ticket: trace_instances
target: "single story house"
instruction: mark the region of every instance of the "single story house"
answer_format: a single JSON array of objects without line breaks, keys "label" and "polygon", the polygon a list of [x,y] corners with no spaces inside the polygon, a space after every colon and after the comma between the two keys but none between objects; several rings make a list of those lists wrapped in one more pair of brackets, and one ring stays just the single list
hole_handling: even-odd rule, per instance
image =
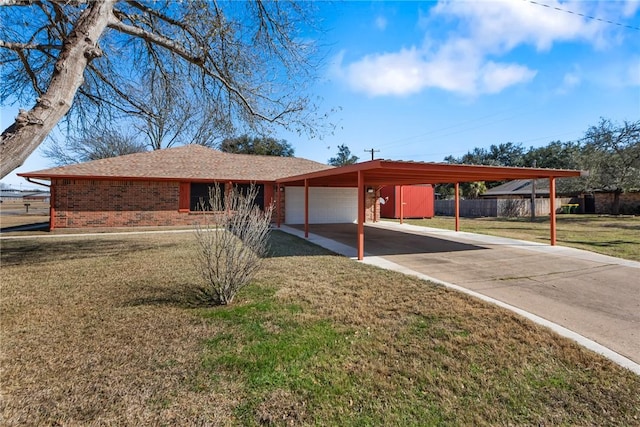
[{"label": "single story house", "polygon": [[[461,182],[486,181],[532,178],[546,178],[550,184],[550,193],[555,194],[555,178],[580,176],[581,171],[414,162],[408,161],[374,160],[336,168],[302,158],[230,154],[197,145],[187,146],[129,155],[19,174],[30,182],[49,186],[51,197],[50,228],[114,227],[190,225],[200,220],[199,203],[207,197],[210,185],[245,186],[254,183],[259,189],[258,205],[275,204],[276,224],[304,224],[306,237],[311,223],[357,223],[358,258],[362,259],[364,252],[364,222],[379,217],[380,190],[383,186],[452,183],[458,188]],[[555,245],[555,207],[551,205],[551,243]],[[456,230],[459,230],[459,214],[456,208]],[[36,179],[51,181],[49,185],[32,180]]]},{"label": "single story house", "polygon": [[[208,199],[210,186],[216,185],[248,187],[252,182],[258,187],[259,193],[256,202],[261,208],[275,201],[275,182],[278,178],[332,168],[327,165],[301,158],[265,156],[226,153],[198,145],[187,145],[179,147],[149,152],[139,153],[19,174],[29,180],[42,179],[50,181],[51,204],[51,229],[62,228],[154,226],[192,225],[201,211],[200,203]],[[295,210],[290,212],[291,219],[295,224]],[[353,213],[351,221],[356,219]]]},{"label": "single story house", "polygon": [[[532,184],[535,180],[535,192],[536,198],[549,198],[549,180],[545,179],[516,179],[492,188],[485,192],[480,197],[484,199],[530,199],[532,192]],[[582,193],[573,191],[560,191],[555,192],[557,197],[567,198],[566,203],[579,205],[579,212],[590,214],[609,214],[613,212],[614,198],[614,193],[610,191],[600,190],[596,190]],[[636,214],[640,213],[640,191],[629,191],[619,195],[620,212],[625,213]]]}]

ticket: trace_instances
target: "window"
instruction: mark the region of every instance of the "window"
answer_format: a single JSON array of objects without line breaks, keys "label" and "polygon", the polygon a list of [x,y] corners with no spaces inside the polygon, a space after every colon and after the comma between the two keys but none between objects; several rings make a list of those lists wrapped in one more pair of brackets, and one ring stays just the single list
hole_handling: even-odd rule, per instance
[{"label": "window", "polygon": [[[189,207],[190,211],[211,211],[212,209],[210,202],[210,189],[217,185],[221,195],[224,195],[224,184],[220,183],[191,183],[190,192],[190,203]],[[224,210],[224,200],[222,200],[222,206]]]},{"label": "window", "polygon": [[[221,195],[224,195],[225,187],[224,183],[190,183],[189,210],[192,211],[211,211],[212,207],[210,203],[210,190],[216,185]],[[255,184],[258,190],[254,204],[264,211],[264,205],[265,189],[263,184]],[[234,184],[234,185],[242,195],[246,195],[248,192],[251,184]],[[224,198],[223,196],[222,205],[222,209],[224,209]],[[181,189],[181,193],[185,190]]]},{"label": "window", "polygon": [[[258,191],[256,197],[254,201],[254,205],[259,207],[262,210],[264,210],[264,199],[265,193],[264,184],[254,184]],[[251,184],[235,184],[241,194],[246,196],[250,188]]]}]

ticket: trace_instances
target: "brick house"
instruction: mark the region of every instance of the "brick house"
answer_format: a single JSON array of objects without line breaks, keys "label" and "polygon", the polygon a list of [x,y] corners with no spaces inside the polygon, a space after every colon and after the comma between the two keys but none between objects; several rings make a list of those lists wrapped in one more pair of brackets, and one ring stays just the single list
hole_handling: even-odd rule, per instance
[{"label": "brick house", "polygon": [[[50,228],[161,226],[192,225],[196,220],[199,209],[198,203],[208,197],[209,187],[213,185],[246,187],[253,183],[258,186],[259,192],[256,202],[261,208],[275,201],[276,179],[332,168],[327,165],[301,158],[248,155],[225,153],[198,145],[188,145],[175,148],[134,154],[19,174],[29,180],[38,179],[50,181],[51,199],[51,211]],[[284,217],[284,197],[281,198],[282,219]]]}]

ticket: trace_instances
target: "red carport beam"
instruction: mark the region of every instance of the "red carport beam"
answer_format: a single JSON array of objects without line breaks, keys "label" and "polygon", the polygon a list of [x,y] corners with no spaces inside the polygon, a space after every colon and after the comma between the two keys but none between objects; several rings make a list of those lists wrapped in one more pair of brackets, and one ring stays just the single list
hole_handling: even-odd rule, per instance
[{"label": "red carport beam", "polygon": [[365,206],[365,197],[364,178],[363,173],[360,169],[357,174],[358,188],[358,215],[357,238],[357,259],[362,261],[364,254],[364,228]]},{"label": "red carport beam", "polygon": [[309,184],[308,179],[305,179],[304,182],[305,187],[304,194],[304,210],[305,224],[304,228],[305,232],[305,238],[308,238],[309,234],[309,201],[308,203],[309,195]]},{"label": "red carport beam", "polygon": [[460,217],[459,188],[459,184],[457,181],[455,184],[455,231],[458,232],[460,231]]},{"label": "red carport beam", "polygon": [[554,247],[556,244],[556,213],[555,200],[556,194],[555,181],[555,177],[550,177],[549,180],[550,213],[550,244]]}]

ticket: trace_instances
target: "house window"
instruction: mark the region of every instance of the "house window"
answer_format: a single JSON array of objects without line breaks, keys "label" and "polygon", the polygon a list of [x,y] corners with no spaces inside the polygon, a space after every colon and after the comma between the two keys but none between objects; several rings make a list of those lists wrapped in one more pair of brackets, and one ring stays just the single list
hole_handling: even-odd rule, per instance
[{"label": "house window", "polygon": [[[212,207],[210,201],[210,192],[216,185],[221,195],[224,195],[225,187],[223,183],[191,183],[190,190],[190,211],[211,211]],[[222,202],[222,209],[224,209],[224,196]]]},{"label": "house window", "polygon": [[[262,210],[264,210],[264,199],[265,193],[264,184],[254,184],[258,191],[256,197],[254,201],[254,205],[257,206]],[[246,196],[248,194],[251,184],[237,184],[236,186],[241,194]]]},{"label": "house window", "polygon": [[[221,195],[224,195],[225,187],[224,183],[191,183],[190,186],[189,207],[190,211],[209,211],[213,210],[210,201],[210,189],[217,185]],[[264,204],[265,190],[263,184],[255,184],[258,190],[258,192],[253,204],[257,206],[264,211]],[[250,188],[251,184],[234,184],[234,186],[242,195],[246,195]],[[224,198],[223,196],[222,205],[222,209],[224,209]]]}]

